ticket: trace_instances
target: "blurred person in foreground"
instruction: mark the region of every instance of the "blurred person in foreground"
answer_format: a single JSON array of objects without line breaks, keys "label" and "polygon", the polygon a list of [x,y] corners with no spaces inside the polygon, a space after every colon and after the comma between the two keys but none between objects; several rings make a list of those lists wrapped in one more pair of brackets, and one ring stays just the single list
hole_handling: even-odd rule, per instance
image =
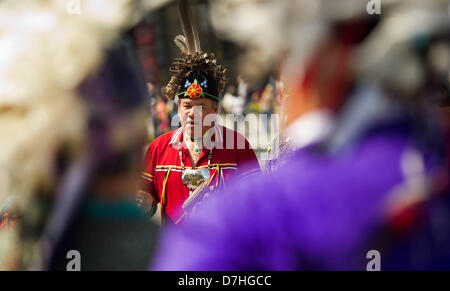
[{"label": "blurred person in foreground", "polygon": [[[124,57],[110,52],[103,63],[104,52],[115,44],[122,32],[132,26],[149,11],[168,1],[102,0],[85,1],[80,9],[74,1],[44,0],[24,0],[20,1],[0,1],[0,133],[0,215],[7,214],[6,224],[0,231],[0,270],[25,270],[66,269],[68,250],[86,244],[89,250],[82,254],[81,269],[109,268],[142,269],[149,257],[151,243],[155,238],[152,226],[135,205],[134,192],[136,187],[133,170],[139,168],[141,147],[144,135],[142,131],[143,118],[140,95],[126,92],[138,92],[140,82],[124,63]],[[127,211],[121,211],[121,207],[105,209],[119,199],[120,204],[128,194]],[[83,210],[86,218],[82,227],[73,227],[72,222],[83,216]],[[96,200],[88,209],[81,207],[89,198]],[[63,243],[68,234],[77,239],[68,244]],[[142,245],[139,254],[125,251]],[[85,88],[89,82],[89,90],[79,90],[80,86]],[[141,244],[144,236],[148,245]],[[103,64],[107,69],[97,70]],[[140,233],[130,232],[138,228]],[[62,262],[57,268],[56,261]],[[112,215],[101,215],[107,212]]]},{"label": "blurred person in foreground", "polygon": [[238,133],[217,124],[216,119],[219,103],[219,96],[225,85],[225,69],[216,63],[215,55],[201,52],[200,43],[189,3],[183,0],[179,7],[184,36],[176,36],[175,42],[181,51],[181,57],[175,60],[170,69],[172,75],[170,81],[162,91],[163,95],[169,99],[178,98],[178,114],[180,119],[181,127],[157,138],[150,144],[145,155],[144,165],[137,197],[139,204],[152,216],[156,213],[157,204],[160,204],[162,225],[169,226],[179,224],[185,220],[190,212],[195,210],[196,206],[209,196],[208,192],[213,192],[225,187],[229,179],[237,173],[245,163],[252,165],[239,172],[240,177],[259,171],[259,165],[255,154],[247,140]]},{"label": "blurred person in foreground", "polygon": [[[295,152],[288,162],[270,175],[255,177],[230,185],[223,195],[210,199],[183,227],[169,230],[163,235],[158,254],[151,268],[159,270],[366,270],[369,260],[365,257],[371,249],[381,253],[381,269],[450,269],[450,258],[448,172],[445,163],[442,137],[429,104],[430,95],[449,97],[447,92],[439,88],[448,82],[445,70],[432,74],[427,56],[436,44],[448,46],[448,18],[446,1],[392,1],[382,7],[382,15],[367,15],[365,1],[264,1],[216,1],[211,10],[216,29],[235,41],[252,44],[252,48],[261,50],[248,52],[249,72],[256,72],[276,61],[281,54],[286,57],[283,68],[291,93],[286,102],[287,126],[309,119],[309,127],[300,126],[291,134],[300,135],[299,141],[303,147]],[[324,112],[326,118],[306,118],[310,113]],[[308,138],[301,138],[302,129]]]},{"label": "blurred person in foreground", "polygon": [[[145,111],[148,107],[143,106],[146,95],[142,80],[128,56],[134,53],[121,45],[107,52],[104,63],[99,71],[81,84],[80,92],[89,108],[87,133],[88,151],[84,159],[78,160],[78,167],[74,168],[61,188],[64,198],[58,201],[50,219],[44,237],[44,241],[49,241],[54,245],[46,266],[51,270],[65,270],[68,262],[67,254],[71,249],[81,252],[81,270],[145,270],[146,261],[151,258],[157,237],[157,225],[149,219],[135,201],[135,193],[141,164],[142,150],[145,138]],[[55,233],[59,233],[58,241],[53,238]]]}]

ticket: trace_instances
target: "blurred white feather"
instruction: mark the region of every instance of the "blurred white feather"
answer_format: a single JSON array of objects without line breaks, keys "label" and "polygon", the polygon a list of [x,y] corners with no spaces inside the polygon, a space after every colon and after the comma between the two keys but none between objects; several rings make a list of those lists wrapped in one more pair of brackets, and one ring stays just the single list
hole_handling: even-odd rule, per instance
[{"label": "blurred white feather", "polygon": [[[329,35],[331,22],[358,17],[376,17],[368,15],[366,8],[370,1],[352,0],[341,1],[331,0],[295,0],[287,1],[265,0],[214,0],[211,6],[211,21],[218,34],[222,37],[231,40],[245,48],[247,52],[241,57],[242,71],[249,77],[257,77],[271,70],[275,63],[279,62],[281,57],[285,58],[283,70],[285,76],[297,74],[301,71],[305,61],[316,48],[317,44]],[[434,32],[438,29],[448,29],[448,0],[382,0],[381,5],[381,13],[382,29],[371,37],[362,47],[361,52],[355,59],[362,60],[361,65],[367,67],[395,51],[390,49],[402,42],[404,43],[420,32]]]},{"label": "blurred white feather", "polygon": [[[24,214],[30,207],[35,188],[39,184],[51,183],[52,164],[57,147],[67,141],[82,142],[86,111],[81,100],[76,94],[75,89],[101,63],[104,50],[114,42],[122,30],[136,23],[144,15],[151,10],[159,7],[171,0],[98,0],[80,1],[80,14],[69,14],[67,10],[68,0],[5,0],[0,2],[0,83],[0,204],[11,195],[17,195],[15,209]],[[17,230],[0,231],[0,270],[15,268],[14,262],[20,255]]]}]

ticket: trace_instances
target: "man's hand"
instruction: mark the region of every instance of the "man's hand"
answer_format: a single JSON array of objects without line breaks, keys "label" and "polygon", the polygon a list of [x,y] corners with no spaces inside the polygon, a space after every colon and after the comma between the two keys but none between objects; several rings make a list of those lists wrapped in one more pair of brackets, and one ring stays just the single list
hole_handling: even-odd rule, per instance
[{"label": "man's hand", "polygon": [[137,196],[136,194],[137,205],[143,209],[143,210],[151,216],[155,214],[157,207],[157,203],[154,198],[150,193],[143,191],[138,191]]}]

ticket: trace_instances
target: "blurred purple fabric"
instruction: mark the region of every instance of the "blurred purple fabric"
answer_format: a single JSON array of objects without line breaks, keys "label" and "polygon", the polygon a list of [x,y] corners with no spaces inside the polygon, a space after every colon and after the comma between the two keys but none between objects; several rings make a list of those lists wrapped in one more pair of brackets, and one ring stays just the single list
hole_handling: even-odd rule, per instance
[{"label": "blurred purple fabric", "polygon": [[407,133],[397,128],[392,128],[370,134],[350,150],[338,156],[329,157],[315,153],[308,149],[297,152],[291,163],[271,176],[256,177],[246,180],[239,180],[224,193],[200,210],[197,216],[184,226],[168,230],[163,236],[158,256],[153,265],[153,270],[249,270],[354,269],[365,270],[365,264],[361,265],[356,258],[365,256],[367,250],[363,249],[367,241],[386,220],[385,214],[388,193],[404,179],[401,169],[401,158],[406,149],[413,147]]}]

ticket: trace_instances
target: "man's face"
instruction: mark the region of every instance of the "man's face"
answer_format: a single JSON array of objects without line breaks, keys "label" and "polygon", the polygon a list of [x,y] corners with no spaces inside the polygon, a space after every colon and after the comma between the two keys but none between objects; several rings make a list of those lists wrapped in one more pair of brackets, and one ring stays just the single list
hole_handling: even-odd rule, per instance
[{"label": "man's face", "polygon": [[201,137],[211,128],[213,124],[212,122],[215,118],[218,111],[218,105],[213,101],[209,99],[203,98],[194,99],[186,98],[181,98],[179,104],[178,110],[178,114],[180,118],[180,122],[182,126],[185,133],[190,136],[194,138]]}]

